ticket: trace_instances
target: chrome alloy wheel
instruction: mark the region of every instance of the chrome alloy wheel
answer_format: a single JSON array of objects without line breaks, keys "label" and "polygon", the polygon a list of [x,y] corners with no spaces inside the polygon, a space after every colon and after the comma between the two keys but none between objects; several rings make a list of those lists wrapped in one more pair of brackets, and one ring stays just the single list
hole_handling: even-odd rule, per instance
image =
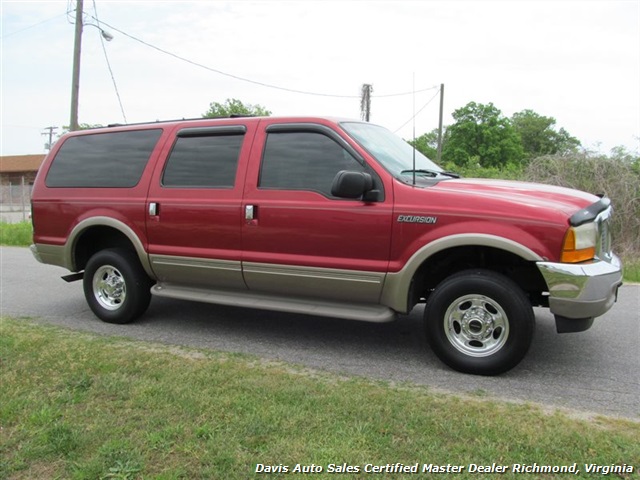
[{"label": "chrome alloy wheel", "polygon": [[126,284],[123,275],[115,267],[108,265],[103,265],[95,271],[93,278],[93,293],[100,306],[108,310],[114,311],[120,308],[123,304],[126,298]]},{"label": "chrome alloy wheel", "polygon": [[489,297],[478,294],[471,294],[457,298],[448,308],[444,317],[444,329],[448,340],[456,349],[466,355],[474,357],[483,357],[491,355],[500,350],[507,341],[509,334],[509,321],[506,314],[501,306]]}]

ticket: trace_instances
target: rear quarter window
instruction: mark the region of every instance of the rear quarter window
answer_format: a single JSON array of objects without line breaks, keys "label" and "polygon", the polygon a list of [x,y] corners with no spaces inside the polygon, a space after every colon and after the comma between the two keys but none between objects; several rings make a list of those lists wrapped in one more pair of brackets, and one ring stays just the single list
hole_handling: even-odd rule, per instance
[{"label": "rear quarter window", "polygon": [[244,136],[239,134],[227,135],[191,136],[178,137],[167,163],[163,177],[163,187],[200,188],[233,188],[235,181],[237,167]]},{"label": "rear quarter window", "polygon": [[162,133],[161,129],[89,134],[68,138],[57,153],[48,172],[45,182],[48,187],[83,187],[106,188],[129,188],[134,186],[139,182],[145,167]]}]

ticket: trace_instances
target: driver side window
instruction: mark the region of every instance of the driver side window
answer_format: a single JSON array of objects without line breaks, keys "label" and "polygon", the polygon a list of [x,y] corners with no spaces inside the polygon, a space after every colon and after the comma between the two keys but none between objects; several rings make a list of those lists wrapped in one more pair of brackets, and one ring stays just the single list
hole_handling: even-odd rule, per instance
[{"label": "driver side window", "polygon": [[260,177],[258,187],[262,189],[297,190],[307,190],[317,192],[329,198],[336,198],[331,195],[332,182],[339,171],[344,170],[363,172],[364,168],[349,152],[329,137],[317,132],[273,132],[268,134],[263,155]]}]

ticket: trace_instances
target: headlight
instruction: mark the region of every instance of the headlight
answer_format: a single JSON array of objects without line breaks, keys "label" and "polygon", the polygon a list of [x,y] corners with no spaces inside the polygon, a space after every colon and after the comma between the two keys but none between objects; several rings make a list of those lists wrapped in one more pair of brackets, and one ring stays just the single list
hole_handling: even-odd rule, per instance
[{"label": "headlight", "polygon": [[596,251],[597,228],[595,222],[591,222],[577,227],[570,227],[564,237],[563,246],[560,261],[566,263],[576,263],[591,260],[595,257]]}]

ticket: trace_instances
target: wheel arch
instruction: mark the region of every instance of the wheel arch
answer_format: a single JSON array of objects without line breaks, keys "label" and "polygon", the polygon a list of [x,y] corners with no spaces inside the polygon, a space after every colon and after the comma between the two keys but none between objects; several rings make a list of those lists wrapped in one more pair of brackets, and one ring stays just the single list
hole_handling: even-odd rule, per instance
[{"label": "wheel arch", "polygon": [[84,269],[90,257],[99,250],[117,247],[128,249],[134,252],[139,259],[145,271],[151,278],[155,278],[143,244],[139,237],[131,227],[119,220],[109,217],[97,216],[83,220],[74,227],[65,246],[65,261],[71,271],[80,271]]},{"label": "wheel arch", "polygon": [[[488,234],[461,234],[439,239],[424,246],[416,252],[399,272],[387,274],[381,297],[381,303],[401,313],[407,313],[431,290],[445,278],[460,271],[472,268],[483,268],[501,273],[511,278],[526,292],[530,294],[543,290],[546,285],[534,262],[543,261],[542,257],[527,247],[512,240]],[[531,303],[541,303],[543,300],[537,296]]]}]

